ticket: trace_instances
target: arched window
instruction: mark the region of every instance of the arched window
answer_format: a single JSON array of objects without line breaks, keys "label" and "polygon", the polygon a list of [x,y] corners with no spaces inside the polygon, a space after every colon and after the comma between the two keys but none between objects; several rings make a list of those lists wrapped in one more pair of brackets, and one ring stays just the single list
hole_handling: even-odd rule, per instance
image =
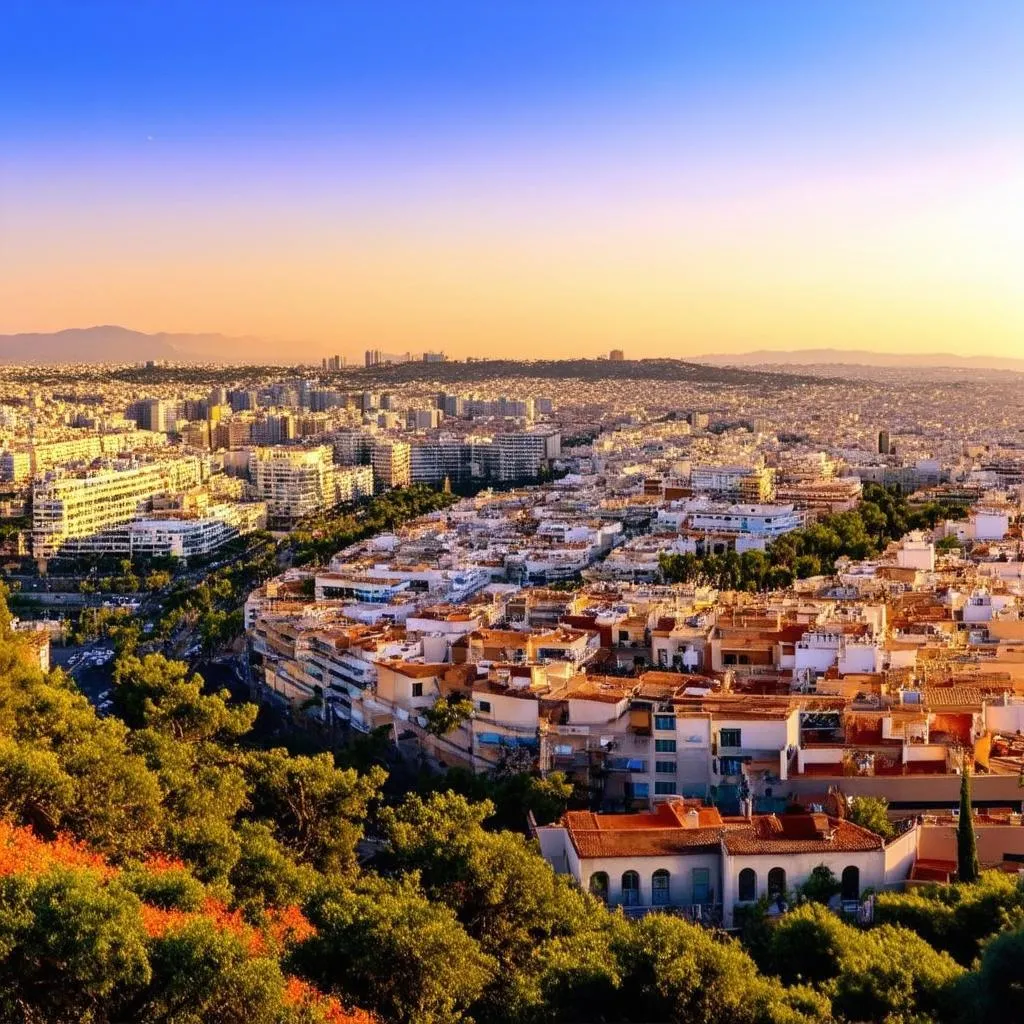
[{"label": "arched window", "polygon": [[852,865],[846,867],[843,871],[841,877],[841,898],[845,901],[851,901],[860,899],[860,888],[859,867]]},{"label": "arched window", "polygon": [[652,904],[658,906],[664,906],[669,904],[670,900],[670,874],[667,870],[659,869],[653,873],[652,880]]},{"label": "arched window", "polygon": [[755,871],[751,868],[745,868],[739,873],[738,882],[738,901],[745,902],[757,900],[757,876]]},{"label": "arched window", "polygon": [[776,898],[784,895],[786,888],[786,875],[785,870],[780,867],[775,867],[768,872],[767,881],[767,888],[769,897]]},{"label": "arched window", "polygon": [[590,880],[590,892],[597,898],[607,904],[609,889],[609,878],[606,872],[600,871],[591,875]]},{"label": "arched window", "polygon": [[640,880],[637,872],[631,870],[623,873],[621,882],[622,888],[622,904],[626,906],[635,906],[639,905],[640,899]]}]

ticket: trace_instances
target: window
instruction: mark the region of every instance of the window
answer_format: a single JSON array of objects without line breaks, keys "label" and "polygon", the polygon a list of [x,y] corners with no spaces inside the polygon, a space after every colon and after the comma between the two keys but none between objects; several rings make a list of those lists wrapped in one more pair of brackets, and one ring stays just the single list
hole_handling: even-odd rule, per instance
[{"label": "window", "polygon": [[608,903],[609,878],[606,872],[596,872],[590,876],[590,891],[593,895],[604,903]]},{"label": "window", "polygon": [[488,701],[480,700],[478,703],[478,708],[480,712],[485,713],[491,713],[491,703]]},{"label": "window", "polygon": [[841,899],[844,901],[855,901],[860,899],[859,867],[851,865],[846,867],[843,871],[841,877]]},{"label": "window", "polygon": [[723,776],[739,776],[742,772],[743,759],[738,757],[722,757],[720,760],[720,774]]},{"label": "window", "polygon": [[692,871],[692,902],[701,904],[710,902],[710,870],[707,868],[694,868]]},{"label": "window", "polygon": [[628,642],[630,637],[629,635],[629,631],[619,629],[619,642],[624,643]]},{"label": "window", "polygon": [[652,880],[652,905],[659,906],[664,906],[669,904],[670,900],[670,875],[668,871],[663,869],[659,869],[653,873]]},{"label": "window", "polygon": [[655,761],[655,772],[661,774],[675,774],[677,771],[677,766],[675,761]]},{"label": "window", "polygon": [[423,682],[414,682],[411,687],[412,693],[412,697],[414,698],[423,697]]},{"label": "window", "polygon": [[661,753],[672,753],[676,752],[676,740],[660,739],[655,739],[655,751]]},{"label": "window", "polygon": [[742,746],[741,737],[741,730],[732,728],[728,729],[724,728],[720,730],[719,738],[720,746],[734,748]]},{"label": "window", "polygon": [[677,791],[676,784],[674,781],[669,781],[655,780],[655,795],[675,795]]},{"label": "window", "polygon": [[747,902],[757,900],[757,879],[756,872],[750,868],[746,868],[740,871],[738,878],[738,899],[742,902]]},{"label": "window", "polygon": [[655,715],[654,720],[655,729],[663,731],[675,731],[675,720],[674,716],[668,715]]},{"label": "window", "polygon": [[622,876],[621,882],[622,892],[622,904],[626,906],[635,906],[639,905],[640,899],[640,887],[639,876],[637,872],[631,870],[625,872]]},{"label": "window", "polygon": [[645,782],[634,782],[628,785],[633,799],[641,799],[646,800],[649,796],[649,784]]},{"label": "window", "polygon": [[768,896],[774,899],[782,897],[785,893],[786,889],[786,871],[778,866],[769,871],[767,880]]}]

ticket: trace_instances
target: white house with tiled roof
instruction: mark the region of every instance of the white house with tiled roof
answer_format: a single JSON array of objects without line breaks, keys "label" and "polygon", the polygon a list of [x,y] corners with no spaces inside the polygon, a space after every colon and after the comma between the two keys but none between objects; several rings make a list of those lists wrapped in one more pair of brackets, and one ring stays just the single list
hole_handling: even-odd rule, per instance
[{"label": "white house with tiled roof", "polygon": [[904,882],[917,855],[914,830],[887,844],[879,836],[851,822],[821,814],[766,815],[723,819],[715,808],[701,807],[697,801],[672,800],[661,804],[652,812],[620,815],[568,812],[558,824],[537,829],[542,853],[558,872],[571,874],[581,886],[608,903],[632,914],[667,908],[696,919],[732,926],[735,908],[767,896],[779,900],[802,887],[821,864],[829,868],[843,886],[840,900],[859,902],[866,889],[879,890]]},{"label": "white house with tiled roof", "polygon": [[735,905],[754,902],[764,896],[779,901],[805,884],[816,867],[825,864],[842,884],[841,901],[859,901],[865,889],[882,890],[887,882],[886,845],[879,835],[850,822],[826,814],[757,815],[742,823],[731,824],[722,833],[724,923],[729,926]]},{"label": "white house with tiled roof", "polygon": [[609,815],[580,811],[566,812],[560,824],[537,829],[543,854],[558,872],[571,874],[579,884],[610,905],[624,907],[627,912],[639,912],[646,908],[675,908],[694,916],[706,916],[722,904],[721,839],[724,824],[717,810],[681,800],[660,803],[654,811],[635,814]]}]

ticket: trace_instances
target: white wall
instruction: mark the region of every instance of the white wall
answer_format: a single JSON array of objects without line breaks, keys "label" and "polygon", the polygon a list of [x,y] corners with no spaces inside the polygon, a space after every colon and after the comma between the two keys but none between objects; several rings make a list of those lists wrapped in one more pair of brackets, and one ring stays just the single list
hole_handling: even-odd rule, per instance
[{"label": "white wall", "polygon": [[694,868],[708,869],[712,903],[720,902],[722,890],[720,873],[721,859],[718,850],[684,855],[601,858],[580,859],[577,878],[582,888],[589,890],[591,874],[601,871],[607,872],[609,880],[609,905],[620,905],[622,900],[621,878],[624,872],[634,869],[640,875],[640,906],[652,906],[652,876],[655,871],[664,869],[670,872],[669,895],[669,906],[688,906],[693,904],[692,873]]},{"label": "white wall", "polygon": [[901,886],[908,877],[918,854],[918,841],[919,831],[916,825],[885,845],[885,886],[893,888]]},{"label": "white wall", "polygon": [[1024,703],[1006,706],[994,705],[987,705],[985,709],[985,722],[986,728],[994,732],[1007,733],[1015,733],[1019,730],[1024,731]]},{"label": "white wall", "polygon": [[[741,750],[756,750],[775,751],[785,748],[789,743],[789,719],[769,720],[756,720],[748,719],[730,720],[729,718],[716,716],[713,723],[714,735],[719,738],[722,729],[737,729],[741,731]],[[719,742],[719,756],[723,752]],[[727,755],[733,748],[726,748]]]},{"label": "white wall", "polygon": [[858,867],[860,874],[859,882],[861,891],[867,888],[881,889],[885,882],[885,852],[880,849],[875,851],[853,852],[825,852],[800,854],[726,855],[724,859],[724,900],[723,910],[725,927],[732,927],[733,911],[737,901],[739,873],[746,868],[752,868],[757,874],[757,898],[767,893],[768,873],[772,868],[781,867],[786,871],[786,888],[790,893],[806,882],[815,868],[822,864],[830,868],[838,880],[846,867],[852,865]]}]

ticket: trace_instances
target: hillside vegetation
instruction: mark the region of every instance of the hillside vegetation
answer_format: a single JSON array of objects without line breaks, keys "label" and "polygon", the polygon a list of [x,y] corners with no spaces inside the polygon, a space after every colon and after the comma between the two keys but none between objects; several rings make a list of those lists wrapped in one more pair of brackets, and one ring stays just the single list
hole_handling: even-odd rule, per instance
[{"label": "hillside vegetation", "polygon": [[[1006,1019],[1021,1002],[1022,894],[1014,879],[984,875],[977,884],[881,898],[878,926],[865,932],[809,901],[775,924],[753,913],[742,942],[662,914],[631,923],[553,872],[522,833],[497,827],[492,804],[440,788],[383,799],[384,770],[343,768],[331,754],[303,756],[257,746],[250,737],[256,709],[207,691],[182,663],[123,654],[116,671],[117,717],[100,718],[62,672],[41,673],[14,632],[0,601],[0,1021],[39,1024],[138,1022],[283,1024],[380,1020],[397,1024],[667,1021],[691,1024],[789,1024],[868,1021],[968,1024]],[[558,787],[543,784],[547,814],[559,813]]]}]

